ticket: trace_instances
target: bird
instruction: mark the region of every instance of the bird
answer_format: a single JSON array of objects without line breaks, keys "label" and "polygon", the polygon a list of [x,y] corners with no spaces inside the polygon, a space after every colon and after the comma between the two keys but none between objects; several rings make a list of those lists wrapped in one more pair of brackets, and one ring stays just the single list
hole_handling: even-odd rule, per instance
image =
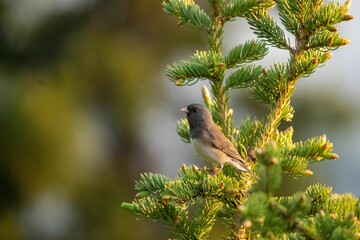
[{"label": "bird", "polygon": [[213,168],[209,171],[213,171],[219,164],[221,166],[215,174],[215,175],[226,165],[230,165],[241,171],[247,172],[259,181],[259,177],[248,168],[245,164],[245,162],[239,154],[237,150],[212,119],[212,115],[209,109],[205,105],[193,103],[179,110],[186,113],[187,118],[190,128],[190,138],[193,148],[200,157],[209,162],[215,164]]}]

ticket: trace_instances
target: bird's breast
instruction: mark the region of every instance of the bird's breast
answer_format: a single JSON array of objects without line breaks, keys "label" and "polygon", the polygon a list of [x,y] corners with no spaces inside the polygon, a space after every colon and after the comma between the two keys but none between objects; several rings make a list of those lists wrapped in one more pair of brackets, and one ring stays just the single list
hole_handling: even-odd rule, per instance
[{"label": "bird's breast", "polygon": [[211,163],[219,163],[222,165],[230,160],[228,156],[221,151],[209,145],[207,145],[201,141],[196,138],[190,140],[194,149],[200,157],[207,161]]}]

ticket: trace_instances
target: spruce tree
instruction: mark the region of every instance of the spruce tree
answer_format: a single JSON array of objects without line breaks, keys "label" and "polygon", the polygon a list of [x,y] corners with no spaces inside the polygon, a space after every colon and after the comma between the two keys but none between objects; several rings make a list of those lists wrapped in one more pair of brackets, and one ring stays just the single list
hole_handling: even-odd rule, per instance
[{"label": "spruce tree", "polygon": [[[204,11],[194,0],[167,0],[162,3],[163,10],[178,19],[178,25],[191,25],[208,35],[208,46],[206,51],[197,51],[187,60],[183,60],[167,66],[166,75],[178,86],[192,85],[200,81],[210,81],[211,93],[203,86],[202,93],[204,102],[213,114],[213,119],[238,150],[243,159],[247,159],[249,165],[262,179],[258,182],[248,174],[237,172],[232,166],[227,166],[214,177],[205,168],[201,169],[193,165],[181,167],[178,178],[173,179],[154,173],[143,173],[134,188],[138,191],[132,203],[123,203],[122,207],[136,215],[160,221],[169,227],[178,239],[207,239],[215,222],[220,220],[229,232],[223,239],[360,239],[360,208],[358,199],[349,193],[341,195],[333,193],[331,187],[319,183],[308,187],[305,191],[288,196],[274,196],[275,191],[279,188],[283,174],[295,179],[302,179],[313,174],[307,167],[311,163],[337,159],[338,155],[333,152],[332,144],[324,135],[297,142],[292,141],[294,129],[290,127],[283,131],[279,130],[280,122],[292,120],[294,113],[291,100],[297,81],[312,74],[315,70],[331,58],[331,52],[350,42],[338,32],[336,24],[354,18],[348,12],[351,1],[349,0],[342,4],[335,2],[326,3],[322,0],[208,0],[210,10]],[[269,106],[269,112],[261,119],[247,117],[238,128],[234,124],[229,91],[238,88],[247,88],[252,99]],[[224,25],[238,18],[245,18],[257,38],[246,41],[235,46],[226,54],[223,50],[223,33]],[[286,62],[277,62],[268,67],[263,67],[255,62],[267,56],[269,46],[288,51],[289,57]],[[180,119],[177,126],[177,133],[184,142],[190,143],[189,126],[186,119]],[[273,7],[277,9],[281,25],[268,13]],[[284,28],[292,37],[286,38]]]}]

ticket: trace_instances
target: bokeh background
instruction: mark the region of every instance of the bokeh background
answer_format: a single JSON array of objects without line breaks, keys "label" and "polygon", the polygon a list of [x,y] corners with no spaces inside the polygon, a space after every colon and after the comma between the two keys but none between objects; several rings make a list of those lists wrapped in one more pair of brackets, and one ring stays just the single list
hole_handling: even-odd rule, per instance
[{"label": "bokeh background", "polygon": [[[181,59],[188,58],[196,49],[205,50],[207,42],[206,35],[189,27],[177,27],[174,19],[161,10],[161,1],[134,0],[1,0],[0,5],[0,149],[0,239],[166,239],[172,235],[162,224],[146,220],[138,221],[137,217],[120,208],[122,202],[130,202],[135,194],[134,183],[142,172],[156,172],[175,178],[182,163],[202,166],[206,163],[197,159],[190,146],[180,141],[175,131],[176,121],[183,116],[178,109],[192,102],[201,102],[201,82],[191,87],[176,87],[163,75],[166,65]],[[299,80],[293,101],[296,113],[294,120],[295,138],[299,140],[325,133],[334,143],[335,152],[341,156],[339,160],[319,163],[311,166],[315,174],[304,181],[296,181],[286,178],[279,194],[288,194],[305,189],[310,184],[318,182],[333,186],[333,191],[339,193],[349,192],[360,196],[359,152],[360,146],[360,86],[358,77],[360,45],[359,19],[339,24],[339,32],[351,40],[351,44],[334,52],[332,59],[309,78]],[[250,100],[245,90],[234,90],[231,95],[237,125],[248,115],[262,117],[267,108]],[[225,52],[238,43],[254,37],[244,21],[234,21],[225,28]],[[270,54],[261,63],[265,65],[286,59],[287,53],[271,49]],[[360,1],[354,1],[350,13],[360,17]]]}]

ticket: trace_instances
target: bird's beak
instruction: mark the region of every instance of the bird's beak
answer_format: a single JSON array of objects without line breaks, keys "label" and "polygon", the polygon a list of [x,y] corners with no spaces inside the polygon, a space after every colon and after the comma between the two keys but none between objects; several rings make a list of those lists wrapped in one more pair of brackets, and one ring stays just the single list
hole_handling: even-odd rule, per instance
[{"label": "bird's beak", "polygon": [[189,110],[185,107],[183,108],[181,108],[180,111],[187,113],[189,113]]}]

